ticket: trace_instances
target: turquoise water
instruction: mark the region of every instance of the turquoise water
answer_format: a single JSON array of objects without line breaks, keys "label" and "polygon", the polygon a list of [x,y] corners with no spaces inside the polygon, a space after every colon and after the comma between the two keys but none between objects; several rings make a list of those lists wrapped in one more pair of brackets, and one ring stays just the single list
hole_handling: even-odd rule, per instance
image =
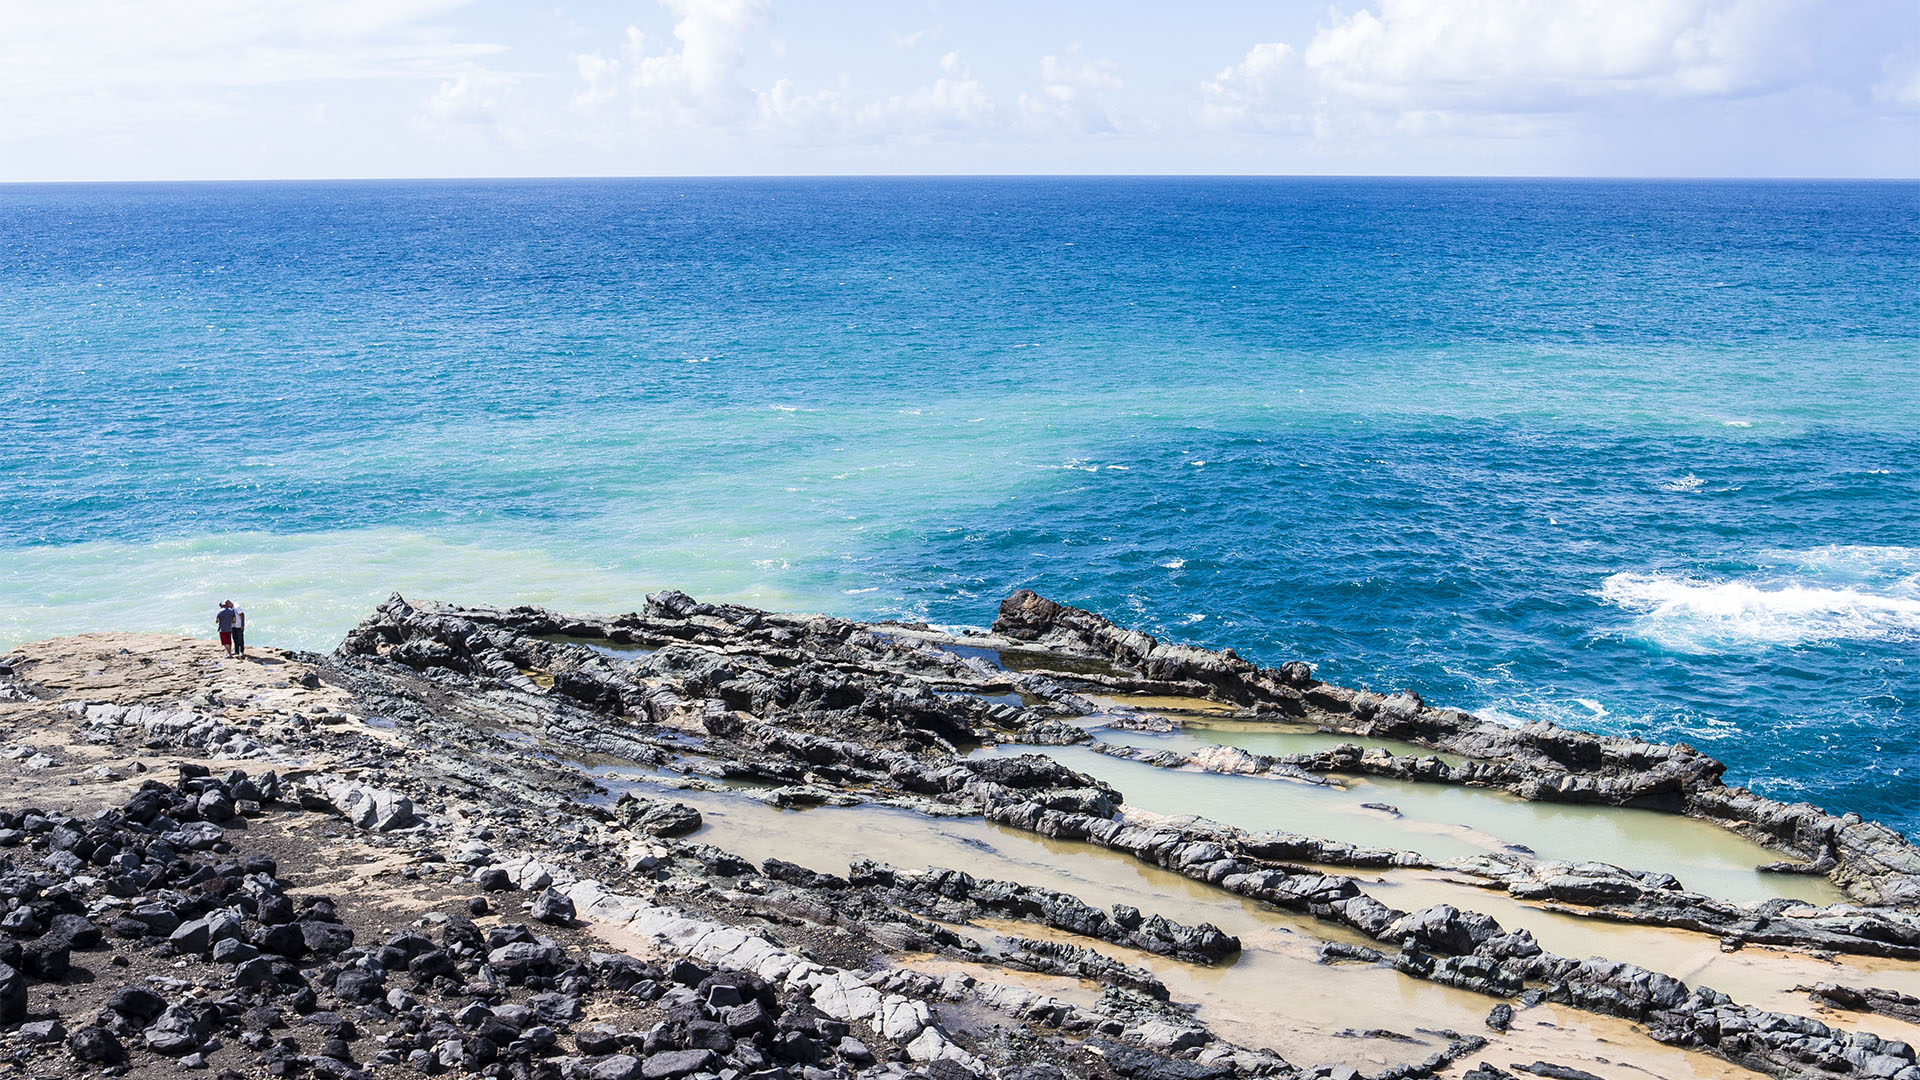
[{"label": "turquoise water", "polygon": [[1920,185],[1889,184],[989,179],[0,186],[0,643],[92,628],[206,631],[217,598],[240,598],[259,641],[324,649],[389,589],[455,600],[627,610],[660,585],[768,606],[982,624],[1007,590],[1026,585],[1162,634],[1274,661],[1304,656],[1326,676],[1517,719],[1540,717],[1703,745],[1760,790],[1920,826]]}]

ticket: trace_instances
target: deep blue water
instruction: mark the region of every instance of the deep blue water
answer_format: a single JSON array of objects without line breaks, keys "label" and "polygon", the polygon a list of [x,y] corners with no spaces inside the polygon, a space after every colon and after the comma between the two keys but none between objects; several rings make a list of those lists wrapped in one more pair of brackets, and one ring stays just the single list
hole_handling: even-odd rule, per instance
[{"label": "deep blue water", "polygon": [[1696,742],[1761,791],[1920,826],[1920,184],[1134,179],[946,179],[0,186],[0,642],[104,627],[205,631],[215,599],[236,595],[262,641],[325,648],[388,589],[455,600],[627,609],[659,585],[772,606],[983,625],[1007,591],[1024,585],[1181,640],[1315,662],[1323,676],[1492,713]]}]

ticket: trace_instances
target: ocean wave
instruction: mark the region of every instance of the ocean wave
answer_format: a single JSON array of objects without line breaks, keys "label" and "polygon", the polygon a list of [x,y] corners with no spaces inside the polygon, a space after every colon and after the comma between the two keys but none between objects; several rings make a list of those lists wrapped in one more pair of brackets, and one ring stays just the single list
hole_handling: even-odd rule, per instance
[{"label": "ocean wave", "polygon": [[1618,573],[1604,580],[1599,598],[1634,615],[1632,635],[1679,651],[1706,652],[1753,646],[1787,646],[1837,641],[1888,641],[1920,638],[1920,591],[1911,579],[1840,583],[1809,574],[1812,580],[1740,580],[1708,581],[1657,574]]},{"label": "ocean wave", "polygon": [[1760,553],[1759,560],[1765,565],[1782,567],[1827,578],[1840,578],[1853,583],[1881,583],[1920,597],[1920,548],[1886,545],[1826,545],[1809,549],[1769,549]]},{"label": "ocean wave", "polygon": [[1550,695],[1539,695],[1505,686],[1506,693],[1498,692],[1468,710],[1474,717],[1507,727],[1518,728],[1543,721],[1577,729],[1611,731],[1622,725],[1645,724],[1647,716],[1616,717],[1595,699],[1582,697],[1568,699]]}]

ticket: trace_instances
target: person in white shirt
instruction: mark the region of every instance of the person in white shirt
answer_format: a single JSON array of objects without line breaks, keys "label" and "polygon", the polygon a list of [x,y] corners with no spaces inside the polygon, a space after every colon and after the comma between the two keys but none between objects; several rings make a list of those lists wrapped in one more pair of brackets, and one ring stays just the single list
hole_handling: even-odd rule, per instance
[{"label": "person in white shirt", "polygon": [[230,600],[225,602],[225,607],[231,610],[232,616],[231,638],[232,642],[232,655],[244,659],[244,636],[246,619],[244,611]]}]

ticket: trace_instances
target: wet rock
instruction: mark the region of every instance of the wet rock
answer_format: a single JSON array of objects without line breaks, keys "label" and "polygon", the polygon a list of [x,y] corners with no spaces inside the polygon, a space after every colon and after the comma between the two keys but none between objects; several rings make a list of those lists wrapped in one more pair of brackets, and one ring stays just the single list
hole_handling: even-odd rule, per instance
[{"label": "wet rock", "polygon": [[1089,1047],[1096,1048],[1105,1063],[1115,1073],[1130,1080],[1223,1080],[1233,1074],[1232,1067],[1222,1064],[1204,1065],[1105,1039],[1088,1040]]},{"label": "wet rock", "polygon": [[1470,954],[1481,943],[1502,933],[1498,923],[1481,913],[1464,913],[1450,905],[1442,904],[1404,916],[1390,925],[1382,936],[1386,938],[1432,951],[1454,954]]},{"label": "wet rock", "polygon": [[1853,1011],[1877,1013],[1912,1023],[1920,1023],[1920,998],[1894,991],[1876,988],[1857,988],[1822,982],[1809,986],[1796,987],[1796,991],[1805,992],[1816,1001],[1836,1007]]},{"label": "wet rock", "polygon": [[1107,913],[1071,895],[1012,882],[977,879],[960,871],[937,868],[914,874],[866,860],[853,864],[848,879],[851,884],[882,887],[893,902],[934,917],[945,917],[961,910],[1035,921],[1051,927],[1193,962],[1214,963],[1240,952],[1240,941],[1209,924],[1189,928],[1156,915],[1144,918],[1138,910],[1122,907]]},{"label": "wet rock", "polygon": [[1582,1070],[1537,1061],[1531,1064],[1513,1066],[1520,1072],[1553,1080],[1604,1080],[1604,1078]]},{"label": "wet rock", "polygon": [[631,795],[623,795],[615,810],[632,826],[651,835],[661,837],[676,837],[693,833],[701,827],[703,820],[698,810],[681,803],[637,798]]}]

